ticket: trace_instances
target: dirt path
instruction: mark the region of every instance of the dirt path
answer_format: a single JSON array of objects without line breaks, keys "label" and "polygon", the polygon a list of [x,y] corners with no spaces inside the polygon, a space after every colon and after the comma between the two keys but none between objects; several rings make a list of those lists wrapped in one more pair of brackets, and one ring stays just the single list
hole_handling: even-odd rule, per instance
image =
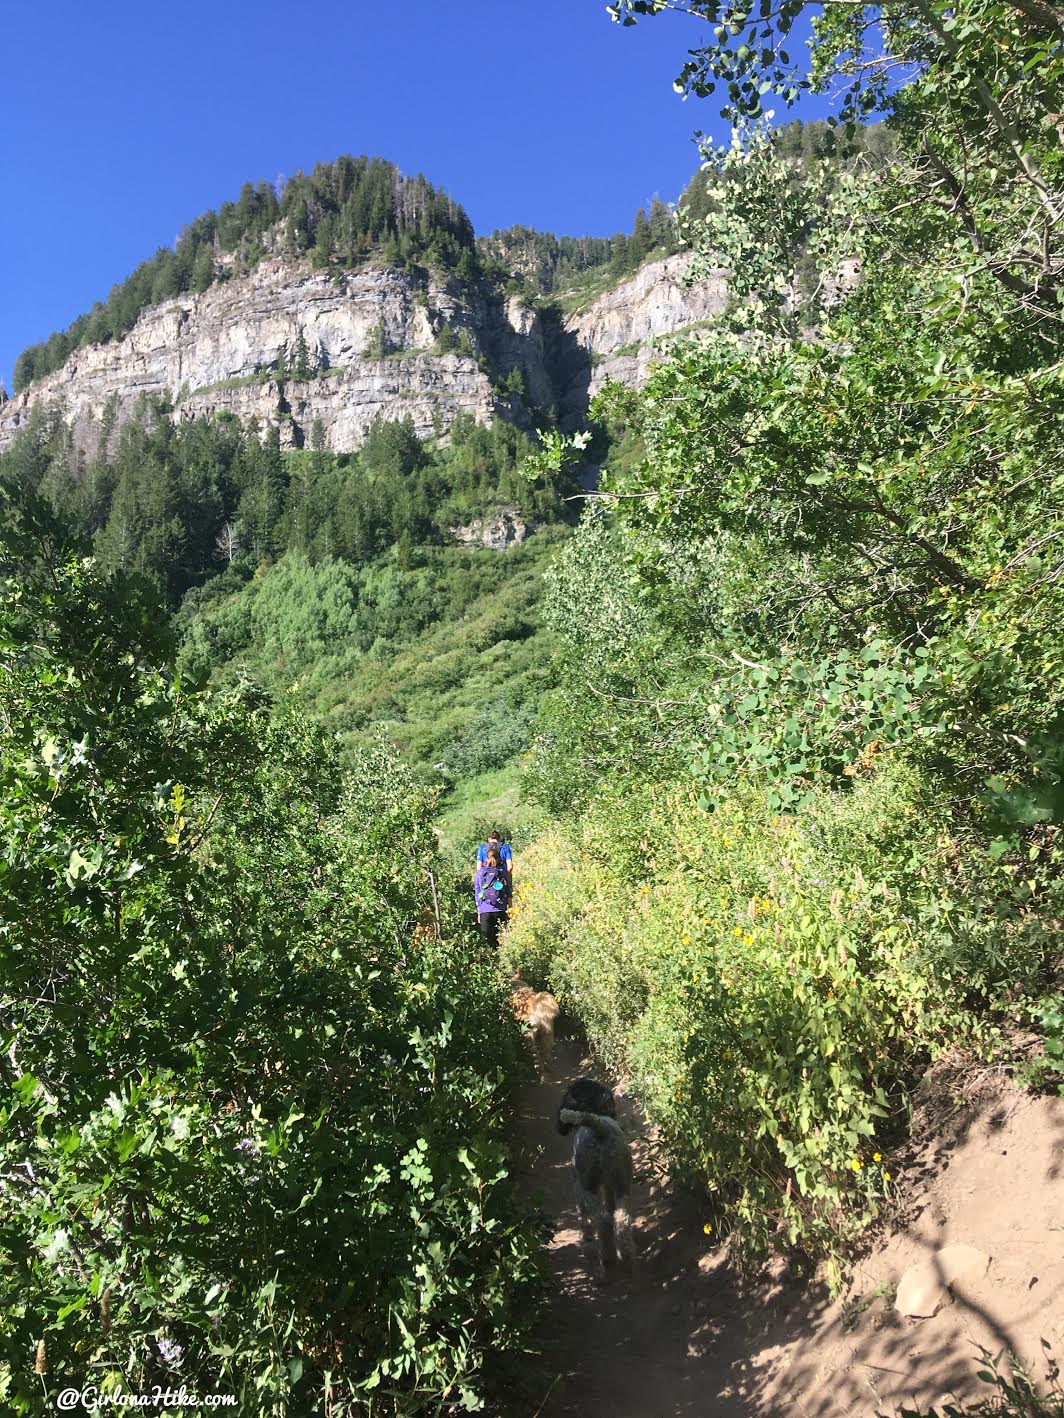
[{"label": "dirt path", "polygon": [[[540,1418],[579,1414],[584,1418],[674,1418],[675,1414],[712,1418],[749,1413],[740,1390],[721,1378],[742,1364],[741,1350],[748,1338],[745,1325],[739,1340],[732,1322],[737,1297],[718,1273],[719,1264],[702,1230],[705,1217],[694,1201],[668,1185],[645,1145],[637,1139],[632,1148],[637,1166],[633,1232],[638,1256],[631,1270],[600,1284],[589,1274],[581,1249],[569,1164],[569,1140],[556,1133],[555,1116],[566,1081],[594,1067],[569,1041],[560,1040],[546,1080],[524,1091],[519,1115],[526,1191],[556,1223],[548,1255],[558,1287],[540,1338],[549,1361],[548,1393]],[[631,1100],[618,1092],[618,1115],[631,1134],[641,1132],[641,1120]]]},{"label": "dirt path", "polygon": [[[618,1114],[635,1140],[636,1184],[633,1213],[637,1258],[631,1271],[600,1285],[588,1272],[582,1255],[569,1167],[569,1142],[555,1131],[555,1114],[566,1082],[595,1067],[573,1044],[560,1039],[548,1077],[523,1091],[518,1125],[523,1190],[555,1223],[548,1254],[557,1287],[540,1332],[545,1371],[527,1418],[873,1418],[903,1402],[922,1406],[987,1392],[976,1378],[976,1345],[1017,1350],[1044,1373],[1043,1340],[1064,1358],[1064,1196],[1064,1099],[1033,1099],[1017,1093],[972,1109],[955,1129],[929,1143],[924,1165],[912,1167],[914,1206],[904,1226],[883,1237],[859,1265],[851,1292],[834,1303],[817,1287],[800,1287],[771,1269],[741,1288],[702,1229],[707,1216],[696,1200],[670,1184],[641,1136],[643,1123],[633,1102],[618,1090]],[[953,1240],[974,1243],[992,1258],[986,1275],[972,1288],[955,1287],[931,1319],[902,1318],[891,1306],[892,1290],[907,1266]]]}]

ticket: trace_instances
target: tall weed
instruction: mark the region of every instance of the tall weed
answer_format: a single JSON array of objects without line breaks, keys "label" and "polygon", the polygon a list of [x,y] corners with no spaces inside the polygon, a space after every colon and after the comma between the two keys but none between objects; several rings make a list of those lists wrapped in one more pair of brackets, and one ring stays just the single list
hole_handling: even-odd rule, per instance
[{"label": "tall weed", "polygon": [[906,1114],[906,1083],[939,1047],[982,1031],[968,1005],[1001,985],[992,957],[979,955],[984,902],[970,878],[953,869],[954,838],[920,797],[919,777],[899,764],[866,776],[847,796],[822,790],[794,815],[772,812],[768,793],[748,785],[720,795],[712,812],[700,806],[695,789],[671,784],[602,789],[569,839],[556,832],[524,854],[514,923],[506,945],[508,963],[553,986],[584,1023],[599,1053],[630,1077],[676,1164],[717,1194],[726,1225],[748,1249],[761,1250],[775,1236],[829,1258],[873,1216],[893,1185],[888,1148]]}]

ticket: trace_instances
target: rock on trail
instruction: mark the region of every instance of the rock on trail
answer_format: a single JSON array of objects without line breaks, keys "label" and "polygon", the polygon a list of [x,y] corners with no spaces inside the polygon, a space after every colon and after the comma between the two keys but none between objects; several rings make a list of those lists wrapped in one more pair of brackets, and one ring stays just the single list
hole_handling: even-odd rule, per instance
[{"label": "rock on trail", "polygon": [[952,1287],[966,1280],[977,1282],[985,1275],[989,1264],[989,1257],[977,1248],[963,1244],[955,1244],[936,1250],[928,1260],[907,1267],[899,1283],[894,1308],[899,1315],[917,1318],[932,1318],[952,1297]]}]

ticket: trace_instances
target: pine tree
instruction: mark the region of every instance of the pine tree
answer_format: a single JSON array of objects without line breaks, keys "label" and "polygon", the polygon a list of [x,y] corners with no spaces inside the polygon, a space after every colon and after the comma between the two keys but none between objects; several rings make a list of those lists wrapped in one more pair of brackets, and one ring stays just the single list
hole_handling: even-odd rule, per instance
[{"label": "pine tree", "polygon": [[611,247],[610,274],[615,279],[625,274],[630,268],[628,253],[628,238],[623,235],[619,235],[611,239]]},{"label": "pine tree", "polygon": [[[155,304],[177,295],[181,288],[178,264],[172,251],[165,250],[158,253],[155,259],[155,271],[150,290],[150,303]],[[130,328],[139,309],[129,315],[123,314],[121,324],[123,328]]]},{"label": "pine tree", "polygon": [[107,522],[115,480],[114,470],[106,461],[102,452],[90,462],[75,492],[72,508],[75,524],[85,536],[94,536]]},{"label": "pine tree", "polygon": [[172,602],[177,598],[181,580],[181,554],[185,536],[178,514],[176,489],[167,453],[168,430],[131,425],[126,428],[116,464],[117,479],[106,523],[95,539],[96,552],[104,567],[140,573],[158,584]]},{"label": "pine tree", "polygon": [[288,484],[286,501],[287,505],[282,524],[278,529],[278,542],[282,542],[286,550],[293,550],[306,554],[310,543],[308,511],[309,496],[312,484],[312,468],[302,460],[298,460]]},{"label": "pine tree", "polygon": [[652,240],[650,224],[646,213],[642,208],[636,212],[633,233],[627,244],[626,261],[627,269],[635,271],[649,253],[652,247]]},{"label": "pine tree", "polygon": [[286,223],[286,237],[291,248],[298,252],[306,251],[310,244],[310,221],[307,205],[302,195],[298,195],[293,204]]},{"label": "pine tree", "polygon": [[670,255],[676,248],[676,230],[673,215],[661,198],[655,197],[651,204],[649,219],[650,236],[652,249]]},{"label": "pine tree", "polygon": [[387,338],[383,323],[379,322],[371,327],[367,333],[365,346],[361,357],[368,360],[381,360],[390,352],[390,343]]},{"label": "pine tree", "polygon": [[15,393],[19,393],[29,385],[38,375],[38,357],[43,351],[40,345],[29,347],[22,351],[16,360],[14,368],[13,385]]},{"label": "pine tree", "polygon": [[279,440],[279,429],[274,425],[268,429],[264,441],[259,442],[256,427],[249,427],[243,460],[242,479],[243,487],[237,512],[237,520],[244,532],[245,544],[256,562],[261,562],[276,550],[275,533],[282,511],[285,488],[285,468]]},{"label": "pine tree", "polygon": [[504,389],[509,394],[523,397],[526,392],[525,380],[521,369],[515,365],[509,372],[504,383]]},{"label": "pine tree", "polygon": [[191,290],[202,293],[213,283],[215,274],[213,251],[211,245],[204,243],[198,247],[193,261],[191,279]]},{"label": "pine tree", "polygon": [[334,260],[337,236],[337,222],[332,213],[326,212],[318,223],[315,238],[315,242],[311,255],[312,264],[318,269],[326,269]]},{"label": "pine tree", "polygon": [[298,381],[305,381],[309,379],[311,374],[309,349],[301,326],[293,350],[291,372],[292,378]]}]

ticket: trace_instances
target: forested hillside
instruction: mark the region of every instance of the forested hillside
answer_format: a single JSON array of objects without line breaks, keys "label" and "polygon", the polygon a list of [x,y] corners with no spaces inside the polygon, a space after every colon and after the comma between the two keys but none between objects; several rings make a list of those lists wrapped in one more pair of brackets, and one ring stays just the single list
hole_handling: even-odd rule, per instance
[{"label": "forested hillside", "polygon": [[171,248],[163,247],[71,326],[22,352],[14,368],[14,391],[60,367],[79,346],[106,342],[126,334],[143,310],[183,291],[204,291],[217,281],[248,272],[267,254],[309,255],[318,268],[358,265],[372,252],[395,267],[421,261],[471,279],[475,271],[473,229],[461,206],[421,177],[405,178],[393,164],[374,158],[344,156],[329,164],[318,164],[309,175],[300,173],[276,187],[271,183],[245,184],[238,200],[194,220]]},{"label": "forested hillside", "polygon": [[534,291],[545,294],[562,291],[581,282],[589,274],[604,267],[610,279],[618,280],[636,270],[648,257],[669,255],[678,249],[680,243],[675,214],[660,198],[655,198],[646,209],[637,209],[631,234],[619,233],[609,237],[561,237],[523,226],[516,226],[478,239],[478,248],[488,270],[493,270],[501,280],[518,276]]},{"label": "forested hillside", "polygon": [[[552,674],[550,642],[537,613],[542,574],[571,520],[566,479],[528,477],[521,469],[533,446],[528,436],[501,420],[487,427],[460,418],[440,440],[419,441],[408,421],[378,423],[357,453],[337,456],[318,449],[282,454],[276,434],[225,419],[172,422],[162,406],[145,405],[140,417],[105,437],[94,459],[81,460],[60,417],[39,415],[0,463],[2,482],[45,498],[70,536],[91,547],[103,572],[138,577],[153,587],[174,615],[178,665],[188,680],[228,688],[251,682],[278,703],[301,706],[336,733],[342,753],[367,749],[383,728],[417,775],[460,803],[505,800],[511,816],[521,754],[528,746],[535,707]],[[532,533],[503,552],[482,545],[478,529],[502,517]]]}]

